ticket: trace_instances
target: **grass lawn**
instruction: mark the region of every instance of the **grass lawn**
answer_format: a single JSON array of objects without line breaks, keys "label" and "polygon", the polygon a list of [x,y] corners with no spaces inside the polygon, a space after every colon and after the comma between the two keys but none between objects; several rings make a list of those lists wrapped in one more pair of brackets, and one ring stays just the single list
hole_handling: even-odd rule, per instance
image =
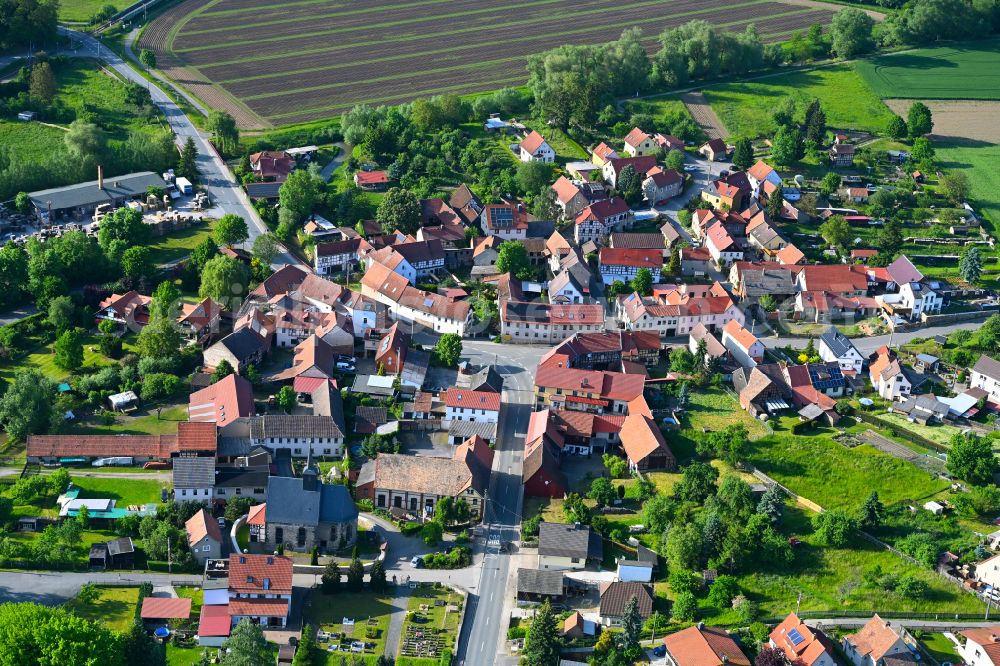
[{"label": "grass lawn", "polygon": [[130,3],[126,2],[105,0],[61,0],[59,4],[59,20],[67,22],[89,22],[90,18],[106,5],[110,4],[121,10]]},{"label": "grass lawn", "polygon": [[[71,432],[82,434],[174,434],[177,430],[177,423],[181,421],[188,421],[187,405],[175,405],[163,408],[158,417],[155,409],[139,417],[117,414],[115,423],[111,425],[78,423],[72,426]],[[124,468],[124,471],[142,471],[137,468]],[[107,471],[106,467],[101,471]]]},{"label": "grass lawn", "polygon": [[740,408],[736,399],[729,393],[718,389],[692,390],[686,414],[687,426],[694,429],[713,431],[720,430],[735,423],[741,423],[747,427],[751,440],[763,436],[768,432],[767,427]]},{"label": "grass lawn", "polygon": [[810,101],[815,98],[820,99],[829,128],[852,129],[883,132],[893,114],[872,91],[853,67],[842,64],[810,70],[790,72],[746,82],[715,85],[704,88],[704,95],[732,135],[754,137],[773,134],[776,128],[771,115],[779,103],[790,97],[796,101],[801,115]]},{"label": "grass lawn", "polygon": [[196,224],[186,229],[156,238],[151,239],[147,246],[152,252],[151,261],[158,266],[185,258],[206,238],[211,235],[212,223],[209,221],[202,224]]},{"label": "grass lawn", "polygon": [[961,429],[947,424],[925,425],[909,422],[901,414],[873,413],[876,418],[892,424],[899,429],[910,432],[939,444],[948,445],[953,435],[962,433]]},{"label": "grass lawn", "polygon": [[[0,377],[12,382],[14,378],[23,368],[34,368],[53,381],[61,382],[72,374],[56,366],[55,361],[55,354],[50,345],[40,345],[25,356],[17,358],[14,362],[6,361],[0,369]],[[83,335],[82,341],[84,352],[83,367],[97,367],[110,365],[113,361],[103,356],[99,350],[99,336],[89,332]],[[125,352],[135,351],[135,347],[127,341],[123,347]]]},{"label": "grass lawn", "polygon": [[115,499],[118,506],[137,505],[160,502],[160,487],[168,487],[170,483],[155,480],[135,479],[124,480],[113,478],[85,477],[73,475],[72,480],[73,484],[81,489],[79,497],[83,499],[92,498],[108,498]]},{"label": "grass lawn", "polygon": [[5,149],[12,160],[29,163],[39,163],[53,153],[65,150],[64,137],[66,133],[60,129],[33,122],[0,121],[0,145]]},{"label": "grass lawn", "polygon": [[[630,114],[649,114],[654,119],[654,129],[666,133],[671,133],[674,126],[683,119],[691,118],[690,113],[680,99],[676,97],[665,96],[660,98],[626,101],[625,106],[626,112]],[[697,141],[703,140],[704,136],[693,137]],[[644,131],[651,131],[648,127]]]},{"label": "grass lawn", "polygon": [[[349,632],[349,637],[375,644],[374,648],[365,652],[366,661],[373,664],[377,657],[384,653],[390,615],[393,608],[388,597],[365,593],[353,593],[343,592],[329,597],[316,590],[311,593],[306,612],[306,621],[318,630],[322,630],[333,633]],[[349,654],[345,652],[331,652],[326,648],[334,642],[317,644],[322,648],[322,656],[314,662],[334,666],[339,663],[338,654]],[[346,617],[355,620],[355,625],[345,630],[342,622]],[[373,624],[366,624],[370,620],[374,620]]]},{"label": "grass lawn", "polygon": [[1000,169],[995,168],[1000,161],[1000,146],[969,140],[935,141],[936,158],[943,170],[961,170],[968,176],[972,194],[970,203],[984,212],[989,217],[994,229],[1000,221]]},{"label": "grass lawn", "polygon": [[65,608],[78,616],[91,621],[103,621],[109,628],[121,631],[127,630],[132,624],[134,620],[139,591],[137,587],[97,587],[98,596],[92,603],[82,603],[77,597],[65,603]]},{"label": "grass lawn", "polygon": [[920,644],[929,655],[931,657],[939,663],[945,662],[960,663],[962,660],[957,651],[955,644],[941,633],[923,633],[918,631],[916,635]]},{"label": "grass lawn", "polygon": [[[397,662],[401,666],[411,666],[435,665],[439,663],[438,657],[429,658],[406,654],[403,649],[409,630],[422,631],[425,637],[440,637],[442,649],[454,649],[457,637],[462,601],[462,596],[448,588],[437,588],[421,586],[412,592],[408,602],[408,613],[403,625]],[[455,606],[458,610],[448,610]]]},{"label": "grass lawn", "polygon": [[853,510],[874,490],[878,492],[881,500],[887,505],[906,500],[914,501],[933,496],[949,487],[947,482],[933,477],[909,463],[888,455],[868,445],[863,445],[848,449],[832,439],[835,430],[819,429],[806,436],[796,436],[785,430],[755,441],[750,459],[754,465],[798,494],[811,500],[826,508],[842,508]]},{"label": "grass lawn", "polygon": [[913,50],[903,53],[883,55],[857,62],[858,71],[876,93],[885,98],[938,99],[976,99],[991,100],[1000,99],[1000,38],[960,44]]},{"label": "grass lawn", "polygon": [[[913,565],[892,553],[858,538],[846,548],[832,548],[819,545],[812,533],[810,511],[787,505],[781,531],[797,536],[803,543],[795,549],[795,558],[792,565],[740,576],[740,585],[750,597],[760,603],[763,615],[782,617],[795,606],[798,595],[802,594],[802,611],[846,609],[868,610],[875,609],[883,613],[893,611],[959,613],[982,612],[983,605],[976,597],[943,580],[927,569]],[[928,582],[929,592],[925,598],[917,600],[903,598],[896,594],[865,586],[861,582],[863,573],[878,564],[885,572],[910,573]],[[725,621],[727,613],[711,620]]]},{"label": "grass lawn", "polygon": [[549,127],[541,129],[546,140],[556,153],[556,162],[562,164],[570,161],[585,160],[589,159],[588,152],[573,139],[561,130],[554,127]]}]

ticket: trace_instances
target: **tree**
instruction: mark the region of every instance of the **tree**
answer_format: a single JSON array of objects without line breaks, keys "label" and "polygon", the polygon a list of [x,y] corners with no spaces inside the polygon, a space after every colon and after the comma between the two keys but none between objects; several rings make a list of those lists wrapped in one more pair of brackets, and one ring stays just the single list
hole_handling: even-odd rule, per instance
[{"label": "tree", "polygon": [[651,270],[645,267],[639,269],[631,282],[632,290],[643,296],[649,295],[652,291],[653,277]]},{"label": "tree", "polygon": [[971,285],[975,285],[979,280],[982,274],[983,266],[982,258],[979,248],[975,246],[971,246],[964,251],[961,256],[959,266],[960,274],[965,281]]},{"label": "tree", "polygon": [[958,206],[967,200],[970,193],[970,185],[967,174],[961,171],[952,171],[944,174],[939,180],[943,192],[950,202]]},{"label": "tree", "polygon": [[560,659],[560,649],[561,643],[557,631],[556,619],[547,598],[537,611],[526,634],[522,656],[521,663],[533,666],[558,666]]},{"label": "tree", "polygon": [[223,255],[219,255],[207,262],[202,272],[202,278],[199,293],[202,298],[211,298],[224,307],[235,306],[242,302],[242,296],[246,290],[249,280],[249,276],[245,265],[236,259]]},{"label": "tree", "polygon": [[157,64],[155,55],[150,49],[141,49],[139,56],[139,60],[142,65],[148,69],[155,69]]},{"label": "tree", "polygon": [[553,171],[553,165],[536,160],[528,162],[519,162],[516,174],[516,182],[522,192],[527,193],[536,193],[548,188],[552,181]]},{"label": "tree", "polygon": [[907,121],[908,132],[911,138],[921,137],[930,133],[933,127],[933,123],[932,114],[929,108],[923,103],[918,101],[913,103],[908,110]]},{"label": "tree", "polygon": [[893,114],[887,127],[887,133],[891,138],[899,140],[905,138],[908,134],[908,129],[905,121],[900,116]]},{"label": "tree", "polygon": [[666,157],[665,163],[668,168],[681,172],[683,169],[686,159],[684,152],[676,149],[671,149]]},{"label": "tree", "polygon": [[732,600],[740,594],[740,590],[737,577],[730,575],[719,575],[711,585],[709,590],[708,601],[717,608],[724,609],[731,607]]},{"label": "tree", "polygon": [[215,142],[223,154],[232,155],[239,149],[239,131],[235,120],[227,111],[212,111],[209,115],[207,121],[207,129],[214,134]]},{"label": "tree", "polygon": [[831,171],[826,173],[820,183],[820,191],[825,196],[829,196],[837,192],[841,184],[841,175]]},{"label": "tree", "polygon": [[140,246],[138,247],[131,247],[125,250],[121,258],[121,264],[122,272],[125,277],[134,281],[138,281],[151,275],[153,271],[152,254],[150,248]]},{"label": "tree", "polygon": [[929,139],[923,136],[913,138],[910,154],[910,160],[915,163],[922,165],[932,165],[935,155],[935,151]]},{"label": "tree", "polygon": [[198,171],[197,162],[198,152],[193,138],[189,136],[186,141],[179,157],[176,174],[186,178],[193,182],[197,182],[198,176]]},{"label": "tree", "polygon": [[641,198],[642,192],[642,178],[631,164],[624,167],[618,175],[616,182],[616,189],[621,197],[628,203],[635,203]]},{"label": "tree", "polygon": [[442,365],[448,367],[453,367],[457,366],[460,360],[463,348],[462,337],[457,334],[449,333],[442,336],[435,345],[435,355]]},{"label": "tree", "polygon": [[323,594],[334,594],[340,590],[341,576],[339,566],[336,560],[331,558],[324,569],[321,580],[321,590]]},{"label": "tree", "polygon": [[798,157],[798,146],[800,139],[798,130],[790,126],[782,126],[777,131],[772,140],[772,158],[776,164],[786,166],[790,165],[796,161]]},{"label": "tree", "polygon": [[872,51],[876,45],[872,36],[874,21],[867,13],[858,8],[848,7],[837,12],[831,22],[830,31],[833,52],[841,58],[848,59]]},{"label": "tree", "polygon": [[784,208],[783,188],[779,185],[768,197],[766,207],[766,212],[768,216],[773,222],[780,218]]},{"label": "tree", "polygon": [[826,120],[825,113],[822,109],[819,99],[814,99],[807,108],[805,114],[805,139],[818,145],[824,142],[826,131]]},{"label": "tree", "polygon": [[64,142],[71,154],[82,160],[97,160],[103,155],[106,144],[106,138],[103,130],[95,124],[78,119],[71,123],[68,130],[64,136]]},{"label": "tree", "polygon": [[181,336],[175,321],[171,317],[157,316],[152,316],[149,323],[140,331],[138,343],[140,356],[144,358],[151,358],[166,359],[175,357],[181,345]]},{"label": "tree", "polygon": [[302,629],[301,638],[296,648],[291,666],[314,666],[313,652],[316,648],[316,642],[313,628],[310,624],[306,624]]},{"label": "tree", "polygon": [[347,578],[347,583],[348,589],[352,592],[357,592],[361,590],[363,585],[364,569],[361,560],[354,556],[348,567]]},{"label": "tree", "polygon": [[692,522],[669,529],[665,547],[665,555],[672,570],[696,569],[701,558],[702,546],[702,540],[700,531]]},{"label": "tree", "polygon": [[227,666],[269,666],[274,661],[260,625],[252,623],[246,618],[240,620],[222,646],[224,656],[221,663]]},{"label": "tree", "polygon": [[431,521],[424,524],[420,531],[420,535],[425,544],[431,546],[435,545],[441,541],[443,534],[443,527],[441,523],[435,521]]},{"label": "tree", "polygon": [[863,530],[872,530],[878,528],[882,522],[884,511],[884,506],[879,499],[878,492],[873,490],[860,508],[857,521],[859,527]]},{"label": "tree", "polygon": [[716,492],[716,482],[719,476],[718,469],[707,463],[695,462],[684,468],[681,479],[675,487],[675,495],[683,500],[697,503],[701,503]]},{"label": "tree", "polygon": [[58,333],[64,331],[74,324],[76,309],[70,296],[59,296],[52,299],[49,303],[47,321]]},{"label": "tree", "polygon": [[126,664],[123,653],[124,639],[122,635],[109,629],[101,622],[90,622],[59,607],[50,608],[37,604],[24,602],[0,604],[0,651],[7,656],[6,661],[12,665],[45,664],[101,664],[105,666],[122,666]]},{"label": "tree", "polygon": [[773,294],[767,293],[760,296],[758,302],[759,306],[767,313],[771,313],[776,311],[778,307],[778,303]]},{"label": "tree", "polygon": [[903,244],[903,235],[898,221],[893,218],[889,218],[885,222],[878,236],[876,244],[880,254],[887,258],[889,261],[897,255]]},{"label": "tree", "polygon": [[55,342],[54,347],[55,356],[54,361],[57,367],[70,372],[77,370],[82,366],[84,357],[81,332],[80,329],[65,330]]},{"label": "tree", "polygon": [[763,647],[758,653],[754,661],[754,666],[787,666],[787,660],[784,653],[781,649],[768,646]]},{"label": "tree", "polygon": [[375,592],[380,593],[384,592],[386,588],[386,572],[383,564],[381,560],[376,559],[373,563],[370,572],[370,581],[371,587]]},{"label": "tree", "polygon": [[635,661],[641,653],[640,643],[642,628],[642,621],[638,609],[638,599],[634,594],[628,601],[622,613],[621,624],[622,631],[619,636],[618,645],[626,660]]},{"label": "tree", "polygon": [[757,509],[758,513],[765,516],[773,523],[778,522],[781,518],[784,509],[785,497],[783,491],[775,483],[767,487],[758,504]]},{"label": "tree", "polygon": [[290,414],[297,404],[297,395],[293,387],[289,385],[284,385],[278,392],[276,396],[276,401],[278,405],[286,414]]},{"label": "tree", "polygon": [[692,592],[683,592],[676,595],[671,610],[671,617],[674,622],[691,622],[696,618],[698,606],[697,600]]},{"label": "tree", "polygon": [[211,383],[214,384],[235,372],[234,368],[231,365],[228,360],[222,359],[218,364],[212,374],[211,379]]},{"label": "tree", "polygon": [[592,481],[587,497],[596,500],[599,506],[604,506],[612,504],[618,496],[610,479],[606,477],[598,477]]},{"label": "tree", "polygon": [[395,187],[389,190],[378,206],[376,213],[376,219],[379,223],[384,233],[390,233],[398,229],[405,233],[414,233],[419,225],[421,217],[421,210],[419,202],[413,192]]},{"label": "tree", "polygon": [[29,84],[29,97],[33,100],[46,104],[51,102],[56,92],[56,87],[55,78],[51,67],[49,63],[44,60],[33,65],[31,69]]},{"label": "tree", "polygon": [[246,221],[240,216],[233,214],[225,214],[217,221],[213,230],[213,238],[217,244],[230,247],[244,243],[249,237],[248,227]]},{"label": "tree", "polygon": [[840,215],[831,215],[820,227],[820,233],[824,240],[831,246],[842,249],[846,247],[851,238],[852,231],[844,216]]},{"label": "tree", "polygon": [[947,470],[964,481],[974,485],[983,485],[990,483],[997,468],[997,460],[992,450],[990,440],[971,434],[965,435],[957,432],[951,439],[947,462]]},{"label": "tree", "polygon": [[[117,209],[110,215],[106,216],[101,220],[98,235],[98,242],[101,248],[112,262],[119,263],[126,248],[130,248],[144,244],[148,238],[149,230],[143,222],[142,213],[135,209],[122,207]],[[116,254],[115,241],[122,241],[117,247],[120,251]]]},{"label": "tree", "polygon": [[828,546],[836,547],[845,545],[850,540],[857,525],[856,519],[840,509],[833,509],[813,516],[812,520],[815,532],[821,542]]},{"label": "tree", "polygon": [[522,280],[531,278],[532,272],[525,244],[515,241],[503,241],[498,248],[495,266],[498,273],[510,273],[516,278]]},{"label": "tree", "polygon": [[175,307],[181,296],[179,289],[171,281],[163,281],[157,287],[153,295],[153,299],[150,305],[150,314],[154,317],[160,317],[174,319],[178,314]]},{"label": "tree", "polygon": [[24,440],[28,434],[41,434],[47,431],[53,418],[55,397],[55,388],[51,381],[34,368],[19,372],[0,399],[0,423],[11,439]]},{"label": "tree", "polygon": [[254,502],[251,498],[245,497],[232,497],[226,501],[224,513],[224,518],[230,522],[234,522],[241,517],[248,514],[250,509]]},{"label": "tree", "polygon": [[252,250],[253,256],[258,259],[266,266],[270,266],[278,254],[280,250],[277,239],[273,234],[269,233],[258,235],[254,240]]},{"label": "tree", "polygon": [[730,519],[734,518],[742,522],[748,521],[755,510],[753,492],[748,483],[736,475],[728,475],[722,480],[715,498],[720,506],[719,511],[725,518]]},{"label": "tree", "polygon": [[735,148],[732,160],[735,167],[743,172],[748,169],[754,164],[754,152],[752,142],[749,138],[739,138],[735,144]]}]

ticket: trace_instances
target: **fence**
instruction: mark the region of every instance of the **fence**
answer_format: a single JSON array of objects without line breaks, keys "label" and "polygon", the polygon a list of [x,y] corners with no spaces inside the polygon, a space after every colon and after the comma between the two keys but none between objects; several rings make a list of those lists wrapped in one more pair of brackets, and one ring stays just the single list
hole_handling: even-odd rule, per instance
[{"label": "fence", "polygon": [[859,410],[855,410],[854,415],[864,422],[874,426],[887,429],[896,436],[904,440],[912,441],[926,448],[940,452],[947,453],[949,449],[945,446],[928,439],[909,430],[904,429],[890,422],[881,419],[871,414]]}]

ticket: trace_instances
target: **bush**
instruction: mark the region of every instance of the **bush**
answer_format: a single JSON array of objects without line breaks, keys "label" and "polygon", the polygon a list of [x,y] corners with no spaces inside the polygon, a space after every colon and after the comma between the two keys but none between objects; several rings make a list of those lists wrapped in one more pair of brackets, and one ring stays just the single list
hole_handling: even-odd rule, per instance
[{"label": "bush", "polygon": [[422,527],[421,523],[414,521],[410,521],[403,524],[400,528],[401,534],[408,536],[412,536],[421,531]]},{"label": "bush", "polygon": [[452,549],[450,553],[433,553],[423,557],[424,567],[430,569],[454,569],[468,567],[471,563],[471,550],[465,546],[457,546]]}]

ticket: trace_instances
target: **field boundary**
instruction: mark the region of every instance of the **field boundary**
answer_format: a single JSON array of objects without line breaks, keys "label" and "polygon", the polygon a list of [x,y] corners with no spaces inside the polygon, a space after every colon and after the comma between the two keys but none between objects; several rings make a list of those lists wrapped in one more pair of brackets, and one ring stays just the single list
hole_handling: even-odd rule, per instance
[{"label": "field boundary", "polygon": [[709,140],[722,139],[729,136],[729,132],[702,92],[698,91],[685,93],[679,97],[692,117],[706,135]]}]

